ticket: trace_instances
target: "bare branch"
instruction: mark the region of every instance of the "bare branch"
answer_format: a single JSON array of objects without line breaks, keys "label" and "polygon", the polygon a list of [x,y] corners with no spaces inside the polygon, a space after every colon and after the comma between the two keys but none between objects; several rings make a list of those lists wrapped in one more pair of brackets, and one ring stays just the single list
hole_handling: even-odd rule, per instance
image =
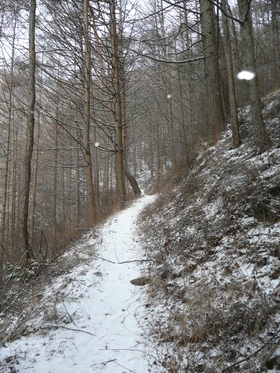
[{"label": "bare branch", "polygon": [[183,64],[197,61],[205,59],[204,58],[203,56],[195,57],[190,59],[178,61],[172,61],[160,59],[151,56],[140,52],[139,51],[131,50],[135,53],[141,56],[149,59],[154,61],[169,64]]}]

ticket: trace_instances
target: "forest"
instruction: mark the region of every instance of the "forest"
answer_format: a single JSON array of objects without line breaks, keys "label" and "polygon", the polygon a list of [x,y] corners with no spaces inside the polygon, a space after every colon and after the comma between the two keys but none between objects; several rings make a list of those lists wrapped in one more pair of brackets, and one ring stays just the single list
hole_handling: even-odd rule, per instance
[{"label": "forest", "polygon": [[[270,149],[271,143],[262,114],[262,97],[276,90],[280,84],[280,5],[278,0],[145,0],[141,1],[121,0],[20,0],[14,1],[0,0],[0,51],[1,55],[0,78],[0,150],[0,287],[4,293],[8,276],[16,268],[23,270],[52,260],[76,238],[111,214],[123,208],[133,197],[141,194],[139,175],[144,172],[151,185],[151,192],[158,192],[168,183],[190,167],[200,152],[216,144],[228,122],[232,133],[232,149],[240,148],[242,141],[238,113],[246,105],[251,105],[254,148],[259,155]],[[241,71],[251,71],[254,77],[250,80],[236,78]]]}]

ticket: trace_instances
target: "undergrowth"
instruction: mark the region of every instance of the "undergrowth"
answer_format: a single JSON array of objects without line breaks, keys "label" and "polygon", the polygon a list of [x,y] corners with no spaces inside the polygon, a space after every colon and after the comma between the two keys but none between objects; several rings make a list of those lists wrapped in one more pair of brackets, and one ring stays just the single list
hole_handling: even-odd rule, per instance
[{"label": "undergrowth", "polygon": [[[155,203],[144,211],[141,217],[142,240],[150,266],[146,268],[150,278],[148,289],[146,332],[158,347],[158,357],[153,363],[160,372],[246,372],[254,373],[280,370],[280,314],[279,310],[280,294],[280,171],[280,147],[279,120],[270,120],[267,124],[274,146],[261,156],[251,144],[251,138],[245,141],[240,148],[232,150],[230,132],[225,132],[221,142],[202,153],[177,186],[170,189],[168,193],[160,194]],[[253,130],[243,121],[243,132],[249,136]],[[271,114],[265,111],[265,118],[271,118]]]}]

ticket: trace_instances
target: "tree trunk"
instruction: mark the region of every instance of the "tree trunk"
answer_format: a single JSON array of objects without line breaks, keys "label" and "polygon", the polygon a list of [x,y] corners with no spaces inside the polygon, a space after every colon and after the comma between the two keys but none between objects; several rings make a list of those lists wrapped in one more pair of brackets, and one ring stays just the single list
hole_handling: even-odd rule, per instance
[{"label": "tree trunk", "polygon": [[[77,165],[75,183],[75,197],[76,195],[75,202],[75,211],[76,223],[76,227],[79,228],[80,226],[80,174],[79,155],[79,150],[77,147],[76,152],[76,163]],[[76,132],[76,137],[79,138],[79,130],[77,127]]]},{"label": "tree trunk", "polygon": [[35,44],[35,27],[36,5],[36,0],[30,0],[30,9],[29,32],[29,88],[28,119],[27,128],[26,149],[24,161],[24,177],[22,194],[23,198],[22,206],[21,210],[20,229],[22,247],[25,253],[26,265],[33,255],[29,242],[28,222],[29,214],[29,202],[31,179],[31,171],[32,157],[34,142],[34,137],[35,117],[34,113],[35,109],[35,73],[36,67]]},{"label": "tree trunk", "polygon": [[96,128],[94,126],[93,131],[93,135],[94,151],[94,186],[95,200],[96,216],[99,221],[101,217],[100,204],[100,186],[99,167],[99,161],[98,146],[96,146],[97,140],[96,132]]},{"label": "tree trunk", "polygon": [[[107,88],[109,87],[106,75],[102,56],[102,52],[100,47],[99,36],[97,30],[95,19],[94,11],[92,7],[90,7],[92,18],[92,28],[93,28],[96,41],[95,45],[98,57],[101,74],[102,81],[105,88],[105,93],[107,101],[107,105],[112,119],[112,123],[116,122],[115,121],[115,117],[114,113],[113,106],[110,100],[110,96]],[[125,93],[124,75],[123,66],[120,67],[120,63],[119,65],[121,72],[119,72],[120,100],[122,120],[122,136],[123,158],[125,151],[125,112],[124,114],[125,108],[125,96],[124,91]],[[140,190],[139,186],[136,187],[137,182],[135,178],[128,170],[127,165],[123,166],[125,167],[124,174],[128,179],[131,185],[132,189],[137,191],[137,196]],[[117,47],[117,59],[119,64],[119,51]],[[113,25],[111,23],[111,34]],[[104,190],[108,190],[107,186]],[[126,176],[130,174],[130,177]],[[132,180],[133,186],[131,183]]]},{"label": "tree trunk", "polygon": [[[228,80],[229,100],[231,123],[233,142],[233,147],[238,148],[241,144],[241,140],[239,130],[239,126],[237,110],[237,106],[235,90],[235,84],[233,66],[233,62],[231,44],[229,29],[228,20],[227,16],[222,12],[222,17],[224,37],[225,55],[226,59],[227,73]],[[227,0],[222,0],[222,6],[224,11],[226,11]]]},{"label": "tree trunk", "polygon": [[53,197],[52,206],[52,210],[53,238],[53,250],[52,254],[54,258],[55,257],[57,250],[57,188],[57,181],[58,159],[58,137],[59,133],[58,128],[58,108],[57,106],[56,111],[55,129],[54,158],[54,163],[53,184]]},{"label": "tree trunk", "polygon": [[8,197],[8,189],[10,166],[11,168],[10,161],[11,135],[12,118],[13,104],[13,88],[14,66],[15,47],[16,27],[16,21],[13,27],[12,50],[11,62],[10,81],[10,86],[8,86],[8,90],[9,90],[7,106],[8,106],[8,114],[5,151],[6,154],[4,170],[3,196],[0,224],[0,286],[0,290],[2,286],[4,258],[3,246],[5,242],[6,228],[6,213]]},{"label": "tree trunk", "polygon": [[201,16],[201,23],[203,35],[204,58],[205,74],[208,107],[207,110],[208,116],[207,120],[208,128],[208,138],[210,144],[214,144],[219,140],[221,132],[224,128],[224,117],[222,100],[219,69],[218,58],[218,54],[217,37],[213,4],[206,0],[200,0]]},{"label": "tree trunk", "polygon": [[135,178],[129,171],[127,167],[125,167],[125,174],[128,180],[129,181],[135,195],[136,196],[141,196],[142,193],[137,182]]},{"label": "tree trunk", "polygon": [[172,170],[175,170],[177,165],[177,161],[175,147],[174,131],[173,110],[172,99],[170,79],[171,79],[170,74],[170,70],[167,64],[166,71],[166,80],[167,98],[168,118],[169,139],[171,155],[171,158]]},{"label": "tree trunk", "polygon": [[91,50],[89,36],[88,4],[88,0],[84,0],[84,30],[85,52],[84,84],[84,121],[83,144],[83,150],[85,163],[86,181],[88,211],[90,224],[93,224],[96,218],[95,203],[93,181],[93,172],[91,152],[90,143],[90,108],[91,86]]},{"label": "tree trunk", "polygon": [[123,140],[122,106],[121,99],[121,92],[120,77],[119,64],[118,41],[116,18],[115,0],[109,0],[110,8],[110,27],[111,39],[112,69],[113,91],[113,107],[115,126],[115,166],[116,188],[116,204],[119,209],[124,205],[126,201],[126,197],[124,177]]},{"label": "tree trunk", "polygon": [[12,146],[12,167],[11,174],[12,172],[11,193],[11,199],[10,210],[11,212],[9,236],[10,240],[10,245],[11,247],[15,247],[15,245],[16,233],[19,227],[18,221],[19,217],[19,213],[17,213],[18,208],[19,204],[17,198],[17,178],[19,173],[18,173],[16,161],[16,150],[18,142],[18,130],[19,129],[15,128],[13,129],[11,142]]},{"label": "tree trunk", "polygon": [[[170,149],[171,161],[172,169],[175,170],[177,161],[176,156],[175,145],[174,134],[173,107],[172,103],[171,84],[171,76],[170,69],[168,64],[164,65],[165,73],[166,88],[167,112],[168,123],[169,139]],[[160,20],[160,30],[162,39],[164,40],[166,39],[165,24],[164,14],[163,7],[163,0],[160,0],[160,10],[159,14]],[[166,61],[169,59],[167,47],[165,45],[163,48],[163,56]]]},{"label": "tree trunk", "polygon": [[275,65],[275,80],[276,88],[280,87],[279,86],[280,76],[280,50],[279,43],[280,45],[279,34],[279,25],[280,11],[279,0],[271,0],[272,14],[272,24],[273,44],[273,49]]},{"label": "tree trunk", "polygon": [[[30,243],[32,247],[34,243],[33,241],[34,239],[35,223],[35,214],[37,202],[36,198],[37,190],[38,169],[39,149],[39,145],[41,129],[41,113],[40,109],[39,110],[38,115],[36,136],[34,133],[34,135],[36,138],[35,142],[36,152],[34,148],[35,155],[34,160],[34,168],[32,184],[31,198],[30,215]],[[42,107],[42,87],[39,96],[39,108],[40,108]],[[42,81],[42,71],[41,73],[41,83]],[[43,61],[43,55],[42,57],[42,63]]]},{"label": "tree trunk", "polygon": [[[244,59],[244,69],[249,71],[256,72],[256,67],[254,51],[252,28],[251,14],[250,7],[250,0],[238,0],[238,3],[240,18],[242,22],[240,29],[241,33],[241,39],[243,51]],[[251,105],[252,121],[256,131],[256,140],[259,151],[261,153],[269,149],[271,145],[270,140],[267,134],[264,123],[262,115],[262,106],[261,102],[258,76],[256,74],[256,77],[249,81],[250,101]]]}]

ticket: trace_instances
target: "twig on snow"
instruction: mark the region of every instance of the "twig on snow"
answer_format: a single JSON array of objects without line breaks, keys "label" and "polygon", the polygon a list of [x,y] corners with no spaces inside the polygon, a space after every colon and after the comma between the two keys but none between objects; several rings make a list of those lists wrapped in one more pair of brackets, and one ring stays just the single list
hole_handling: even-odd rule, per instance
[{"label": "twig on snow", "polygon": [[116,258],[118,263],[119,263],[119,259],[117,255],[116,246],[116,245],[115,243],[114,249]]},{"label": "twig on snow", "polygon": [[113,349],[105,348],[101,349],[103,348],[99,349],[101,351],[124,351],[139,352],[148,356],[151,357],[157,361],[159,361],[155,356],[147,352],[137,349],[128,348],[124,349],[120,348],[114,348],[116,349],[112,348]]},{"label": "twig on snow", "polygon": [[154,261],[151,259],[137,259],[139,260],[134,260],[124,261],[116,263],[117,264],[123,264],[137,262],[143,262]]},{"label": "twig on snow", "polygon": [[64,307],[72,323],[77,327],[77,326],[74,321],[70,314],[69,313],[65,305],[64,301],[62,301]]},{"label": "twig on snow", "polygon": [[54,325],[52,326],[40,327],[41,330],[48,329],[56,329],[60,328],[72,331],[85,333],[90,335],[92,336],[96,336],[96,335],[92,333],[85,330],[78,329],[66,327],[61,325]]},{"label": "twig on snow", "polygon": [[[232,364],[226,368],[222,370],[222,373],[227,371],[236,366],[239,365],[244,362],[247,361],[255,355],[257,354],[265,348],[271,340],[275,338],[275,336],[279,334],[278,332],[277,334],[272,337],[268,340],[268,342],[263,345],[258,349],[257,350],[252,352],[251,354],[244,358]],[[276,344],[278,346],[280,344],[280,340],[278,340]]]},{"label": "twig on snow", "polygon": [[[106,366],[108,363],[116,361],[118,359],[110,359],[101,363],[103,366]],[[98,365],[100,364],[92,364],[91,367],[93,367]]]},{"label": "twig on snow", "polygon": [[110,262],[110,263],[115,264],[123,264],[137,262],[144,262],[153,261],[153,259],[142,259],[132,260],[119,262],[115,262],[105,258],[98,256],[95,255],[94,257],[98,259],[99,259]]},{"label": "twig on snow", "polygon": [[130,369],[122,365],[116,361],[113,361],[114,363],[121,367],[125,369],[129,372],[130,372],[134,373],[135,371],[134,370],[130,370]]}]

